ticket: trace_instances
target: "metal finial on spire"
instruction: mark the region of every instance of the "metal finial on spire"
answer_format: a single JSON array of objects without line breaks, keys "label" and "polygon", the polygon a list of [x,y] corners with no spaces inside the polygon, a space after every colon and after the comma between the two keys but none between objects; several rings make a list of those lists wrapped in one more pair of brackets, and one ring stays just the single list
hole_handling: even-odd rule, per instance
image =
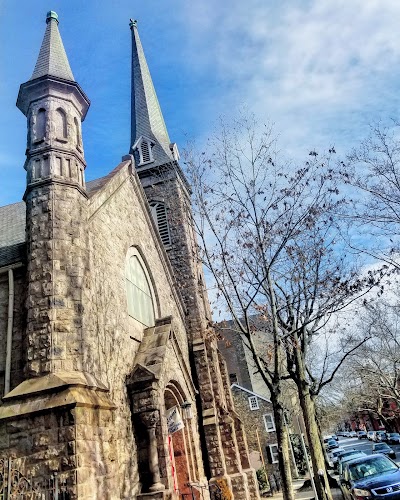
[{"label": "metal finial on spire", "polygon": [[57,24],[59,23],[58,18],[58,16],[56,12],[54,11],[49,11],[46,16],[46,23],[49,23],[53,18],[57,23]]},{"label": "metal finial on spire", "polygon": [[130,22],[129,25],[131,30],[134,28],[132,27],[137,27],[137,20],[132,20],[134,19],[130,18]]}]

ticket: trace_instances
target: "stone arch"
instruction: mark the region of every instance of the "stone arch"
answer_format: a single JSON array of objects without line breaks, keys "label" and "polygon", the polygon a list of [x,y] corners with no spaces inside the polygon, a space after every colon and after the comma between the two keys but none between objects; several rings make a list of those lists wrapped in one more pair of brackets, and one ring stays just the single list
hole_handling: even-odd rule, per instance
[{"label": "stone arch", "polygon": [[170,472],[173,482],[172,488],[183,498],[199,498],[197,490],[190,487],[190,484],[198,481],[198,472],[195,453],[193,448],[194,438],[193,420],[186,417],[183,408],[185,402],[187,402],[187,398],[178,381],[170,380],[164,390],[164,405],[167,417],[170,410],[176,406],[183,421],[184,427],[172,434],[168,434],[168,459],[166,466],[170,468]]}]

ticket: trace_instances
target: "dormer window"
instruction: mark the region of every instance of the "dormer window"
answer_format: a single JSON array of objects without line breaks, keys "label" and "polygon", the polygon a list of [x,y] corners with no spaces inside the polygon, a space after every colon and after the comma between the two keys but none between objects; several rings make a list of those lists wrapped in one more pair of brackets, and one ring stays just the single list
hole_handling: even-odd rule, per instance
[{"label": "dormer window", "polygon": [[154,162],[154,159],[152,149],[155,143],[150,139],[142,135],[136,142],[132,148],[136,156],[136,160],[138,161],[138,166],[145,165]]}]

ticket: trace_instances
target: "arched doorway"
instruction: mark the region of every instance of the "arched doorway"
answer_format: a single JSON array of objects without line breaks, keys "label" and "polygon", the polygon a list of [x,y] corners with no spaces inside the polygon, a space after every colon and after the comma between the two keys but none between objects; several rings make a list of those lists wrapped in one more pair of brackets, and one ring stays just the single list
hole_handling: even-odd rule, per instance
[{"label": "arched doorway", "polygon": [[182,407],[185,399],[176,384],[171,383],[167,385],[164,394],[164,398],[166,414],[170,414],[173,408],[176,408],[183,422],[183,428],[179,429],[172,433],[168,433],[168,448],[170,468],[170,472],[173,479],[173,488],[177,497],[181,500],[197,500],[201,498],[196,488],[191,485],[198,481],[194,454],[192,449],[193,445],[192,420],[186,417]]}]

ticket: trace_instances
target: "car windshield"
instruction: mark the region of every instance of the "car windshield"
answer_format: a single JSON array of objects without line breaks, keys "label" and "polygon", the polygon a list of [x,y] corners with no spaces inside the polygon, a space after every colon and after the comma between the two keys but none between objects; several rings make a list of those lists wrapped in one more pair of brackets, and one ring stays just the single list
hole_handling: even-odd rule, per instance
[{"label": "car windshield", "polygon": [[399,433],[392,433],[388,434],[390,437],[399,437],[400,435]]},{"label": "car windshield", "polygon": [[382,473],[398,470],[397,465],[390,460],[383,456],[377,457],[364,462],[359,462],[355,464],[349,464],[349,475],[352,480],[356,480]]},{"label": "car windshield", "polygon": [[334,452],[333,450],[332,456],[335,457],[341,454],[342,452],[343,454],[343,450],[335,450]]},{"label": "car windshield", "polygon": [[388,445],[386,443],[382,443],[380,444],[376,444],[374,447],[375,450],[379,450],[390,449]]}]

